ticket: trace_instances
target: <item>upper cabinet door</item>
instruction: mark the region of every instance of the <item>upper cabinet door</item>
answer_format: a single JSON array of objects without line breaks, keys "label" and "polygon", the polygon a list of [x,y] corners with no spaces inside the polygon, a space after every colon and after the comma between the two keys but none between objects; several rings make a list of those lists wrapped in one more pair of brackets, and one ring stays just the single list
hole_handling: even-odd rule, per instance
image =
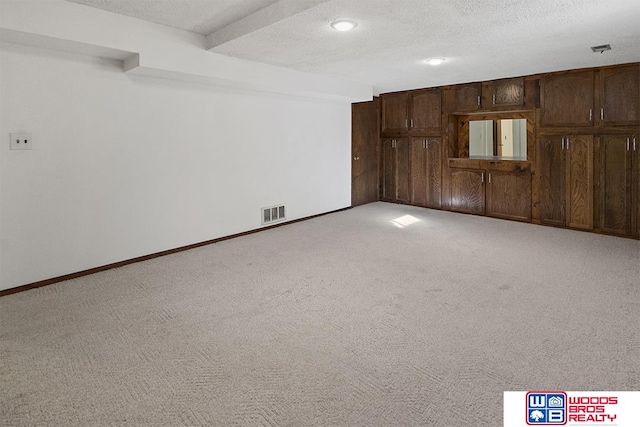
[{"label": "upper cabinet door", "polygon": [[410,130],[418,132],[440,131],[442,118],[441,114],[442,104],[441,89],[434,89],[415,92],[411,93],[410,98],[410,115],[409,124]]},{"label": "upper cabinet door", "polygon": [[636,65],[602,70],[600,73],[600,92],[601,106],[598,116],[601,125],[637,125],[640,121],[640,65]]},{"label": "upper cabinet door", "polygon": [[472,84],[459,85],[455,87],[456,95],[456,111],[473,111],[481,108],[481,97],[482,83],[470,83]]},{"label": "upper cabinet door", "polygon": [[501,107],[524,106],[524,78],[514,78],[512,79],[503,79],[492,82],[492,89],[491,99],[487,100],[495,107]]},{"label": "upper cabinet door", "polygon": [[408,124],[408,92],[399,92],[397,93],[384,94],[381,96],[382,102],[382,132],[402,132],[407,130]]},{"label": "upper cabinet door", "polygon": [[541,80],[541,126],[592,126],[594,116],[593,105],[594,71],[578,71],[544,76]]}]

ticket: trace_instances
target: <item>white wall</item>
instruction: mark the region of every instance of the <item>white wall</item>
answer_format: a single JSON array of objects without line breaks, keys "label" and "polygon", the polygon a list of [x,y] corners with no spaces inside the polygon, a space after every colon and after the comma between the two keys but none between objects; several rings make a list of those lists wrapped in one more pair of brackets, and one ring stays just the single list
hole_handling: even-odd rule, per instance
[{"label": "white wall", "polygon": [[[237,90],[123,74],[121,62],[27,46],[3,43],[0,50],[0,287],[5,289],[114,262],[260,227],[260,208],[285,202],[290,220],[350,206],[350,103]],[[33,132],[35,151],[9,151],[9,132]]]}]

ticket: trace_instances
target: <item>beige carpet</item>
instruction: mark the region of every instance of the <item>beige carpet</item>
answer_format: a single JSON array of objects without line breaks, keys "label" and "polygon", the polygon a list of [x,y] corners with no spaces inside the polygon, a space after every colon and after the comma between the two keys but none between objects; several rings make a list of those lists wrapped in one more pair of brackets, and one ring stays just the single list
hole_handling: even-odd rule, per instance
[{"label": "beige carpet", "polygon": [[640,390],[640,241],[377,202],[347,211],[30,291],[0,298],[0,424],[7,426],[190,425],[241,426],[502,426],[502,391],[507,390]]}]

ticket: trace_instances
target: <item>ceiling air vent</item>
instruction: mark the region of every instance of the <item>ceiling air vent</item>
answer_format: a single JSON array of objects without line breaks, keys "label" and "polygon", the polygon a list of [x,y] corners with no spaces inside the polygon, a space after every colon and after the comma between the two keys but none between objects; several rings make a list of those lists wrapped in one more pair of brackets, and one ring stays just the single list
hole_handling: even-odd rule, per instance
[{"label": "ceiling air vent", "polygon": [[270,224],[276,222],[282,221],[282,220],[286,219],[285,210],[285,205],[281,205],[275,206],[270,207],[262,208],[262,224]]},{"label": "ceiling air vent", "polygon": [[611,48],[610,44],[604,44],[606,45],[595,46],[591,47],[591,50],[595,53],[603,53],[604,51],[611,50]]}]

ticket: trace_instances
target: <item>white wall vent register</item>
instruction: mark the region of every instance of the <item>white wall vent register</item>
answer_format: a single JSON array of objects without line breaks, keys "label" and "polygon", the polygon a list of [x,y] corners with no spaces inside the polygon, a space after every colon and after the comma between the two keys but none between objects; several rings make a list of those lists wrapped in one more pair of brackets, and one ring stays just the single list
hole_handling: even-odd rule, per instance
[{"label": "white wall vent register", "polygon": [[285,205],[280,205],[278,206],[274,206],[270,207],[262,208],[262,224],[270,224],[275,222],[279,222],[286,219],[285,210]]}]

